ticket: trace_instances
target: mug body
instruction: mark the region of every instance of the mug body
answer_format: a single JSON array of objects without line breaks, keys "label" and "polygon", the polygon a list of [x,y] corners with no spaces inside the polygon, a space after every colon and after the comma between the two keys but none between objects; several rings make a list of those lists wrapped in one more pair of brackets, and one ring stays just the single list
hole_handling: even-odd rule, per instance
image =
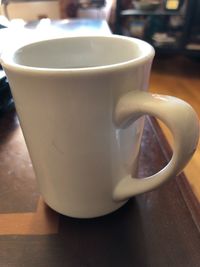
[{"label": "mug body", "polygon": [[48,205],[60,213],[74,217],[85,218],[100,216],[112,212],[125,203],[113,201],[112,194],[116,183],[128,174],[136,175],[138,156],[143,126],[143,119],[140,119],[126,129],[118,129],[113,120],[113,114],[117,102],[122,95],[133,90],[147,90],[151,65],[154,54],[152,47],[145,42],[132,38],[113,36],[70,37],[48,40],[35,43],[17,49],[11,53],[2,56],[2,64],[9,80],[23,132],[43,198]]}]

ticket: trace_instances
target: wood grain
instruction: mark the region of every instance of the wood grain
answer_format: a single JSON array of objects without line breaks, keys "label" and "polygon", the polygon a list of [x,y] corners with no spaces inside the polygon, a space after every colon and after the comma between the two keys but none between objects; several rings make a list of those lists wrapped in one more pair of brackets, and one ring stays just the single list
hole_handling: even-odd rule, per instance
[{"label": "wood grain", "polygon": [[3,115],[5,116],[0,117],[0,204],[0,235],[48,235],[58,233],[59,218],[59,214],[50,209],[43,201],[39,194],[31,162],[29,155],[19,123],[18,118],[15,111]]},{"label": "wood grain", "polygon": [[58,233],[59,218],[59,214],[49,208],[44,202],[40,196],[38,203],[37,209],[35,212],[19,213],[10,213],[0,214],[0,235],[49,235],[53,234]]},{"label": "wood grain", "polygon": [[[177,57],[169,56],[167,57],[160,57],[154,61],[152,73],[150,81],[150,91],[161,94],[172,95],[180,98],[186,101],[191,104],[196,111],[200,118],[200,61],[193,60],[185,57]],[[191,161],[187,166],[184,171],[190,185],[192,189],[199,201],[200,201],[200,144],[199,144],[196,152]],[[171,134],[167,128],[160,121],[160,124],[169,142],[173,146],[173,140]]]},{"label": "wood grain", "polygon": [[[124,266],[129,267],[135,266],[160,267],[199,267],[200,257],[200,237],[198,228],[193,215],[198,213],[193,212],[194,205],[187,205],[192,201],[190,196],[187,202],[180,189],[180,182],[184,180],[182,175],[170,181],[156,190],[143,194],[131,199],[128,203],[114,213],[95,219],[74,219],[60,215],[59,220],[54,212],[53,217],[46,216],[51,212],[44,203],[40,200],[38,205],[39,194],[33,182],[34,178],[33,171],[29,167],[29,161],[27,153],[19,154],[18,150],[25,152],[26,147],[24,142],[19,142],[19,135],[15,134],[20,127],[15,122],[16,114],[7,114],[0,122],[1,134],[0,143],[1,141],[0,151],[5,157],[12,156],[12,160],[2,162],[1,167],[2,172],[0,190],[2,190],[0,205],[2,212],[0,216],[0,266],[11,267],[27,266],[32,267],[61,267],[65,266],[72,267],[108,267],[113,266],[120,267]],[[170,156],[170,151],[161,133],[159,134],[157,125],[149,120],[146,120],[139,160],[139,177],[145,177],[154,173],[165,166]],[[11,198],[13,191],[5,193],[4,185],[11,187],[15,185],[18,179],[18,194]],[[21,180],[16,174],[12,179],[8,179],[7,173],[14,164],[15,174],[20,173]],[[23,182],[27,179],[32,187]],[[20,161],[19,156],[24,164],[15,164]],[[5,214],[6,206],[10,214]],[[28,192],[29,198],[22,192]],[[30,170],[24,172],[24,167]],[[196,216],[198,223],[200,218]],[[197,209],[199,215],[199,205]],[[7,234],[12,230],[12,234]]]}]

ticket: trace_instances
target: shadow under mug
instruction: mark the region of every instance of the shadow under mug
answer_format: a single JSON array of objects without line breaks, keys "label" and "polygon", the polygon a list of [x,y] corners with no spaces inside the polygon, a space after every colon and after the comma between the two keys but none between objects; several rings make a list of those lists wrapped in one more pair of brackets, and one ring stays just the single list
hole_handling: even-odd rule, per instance
[{"label": "shadow under mug", "polygon": [[[176,175],[183,169],[192,156],[196,148],[199,136],[199,122],[196,114],[190,105],[176,97],[153,94],[147,92],[151,66],[154,55],[154,49],[147,43],[137,39],[113,35],[111,36],[90,36],[57,38],[33,43],[4,52],[1,59],[1,63],[9,80],[23,132],[37,178],[42,196],[47,204],[60,213],[74,217],[85,218],[100,216],[111,212],[119,208],[131,197],[155,188]],[[170,129],[174,138],[174,150],[172,158],[166,167],[152,176],[142,179],[136,179],[136,172],[141,138],[145,114],[153,115],[162,120]]]}]

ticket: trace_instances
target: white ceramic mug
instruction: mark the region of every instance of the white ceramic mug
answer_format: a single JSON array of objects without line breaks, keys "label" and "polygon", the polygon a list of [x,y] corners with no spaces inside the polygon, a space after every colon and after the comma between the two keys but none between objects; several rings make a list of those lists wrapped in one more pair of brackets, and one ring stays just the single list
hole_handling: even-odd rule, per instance
[{"label": "white ceramic mug", "polygon": [[[199,125],[197,116],[191,106],[183,101],[174,97],[154,94],[147,92],[151,64],[154,56],[154,49],[148,44],[140,40],[112,35],[104,37],[73,37],[54,39],[33,43],[3,54],[1,61],[9,80],[23,131],[39,184],[40,190],[44,199],[48,205],[60,213],[74,217],[84,218],[100,216],[111,212],[119,208],[131,197],[155,188],[180,172],[190,159],[196,148],[199,136]],[[163,121],[170,129],[174,137],[174,154],[168,165],[155,175],[142,179],[134,178],[136,174],[136,169],[144,119],[138,119],[145,114],[154,115]]]}]

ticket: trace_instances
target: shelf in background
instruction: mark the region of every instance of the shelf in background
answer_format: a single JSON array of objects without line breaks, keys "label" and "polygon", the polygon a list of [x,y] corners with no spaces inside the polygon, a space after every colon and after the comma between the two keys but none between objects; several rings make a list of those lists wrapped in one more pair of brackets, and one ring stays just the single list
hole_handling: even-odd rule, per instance
[{"label": "shelf in background", "polygon": [[145,15],[149,15],[153,16],[151,15],[164,16],[162,15],[166,16],[170,15],[170,16],[174,15],[172,16],[180,16],[185,15],[182,12],[178,11],[172,11],[174,12],[170,11],[160,10],[153,11],[141,10],[132,9],[128,9],[126,10],[122,10],[120,14],[122,16],[129,16],[136,15],[140,16]]},{"label": "shelf in background", "polygon": [[172,47],[162,46],[164,47],[158,46],[154,46],[155,49],[157,53],[162,54],[176,54],[181,51],[180,50],[178,47]]},{"label": "shelf in background", "polygon": [[[183,0],[184,3],[179,10],[165,10],[163,5],[160,5],[154,8],[146,10],[140,8],[135,5],[128,5],[126,1],[116,0],[116,14],[115,33],[118,34],[132,37],[133,36],[145,40],[153,45],[156,50],[162,53],[180,53],[182,54],[196,56],[196,55],[200,56],[200,37],[198,37],[199,33],[199,21],[198,17],[200,5],[198,4],[200,1],[196,0]],[[156,32],[169,34],[170,36],[174,36],[178,38],[178,42],[171,45],[166,43],[168,42],[163,42],[163,45],[155,42],[152,37]],[[162,3],[165,1],[163,0],[160,2]]]},{"label": "shelf in background", "polygon": [[186,49],[189,50],[196,51],[200,51],[200,44],[198,43],[190,43],[186,45]]}]

